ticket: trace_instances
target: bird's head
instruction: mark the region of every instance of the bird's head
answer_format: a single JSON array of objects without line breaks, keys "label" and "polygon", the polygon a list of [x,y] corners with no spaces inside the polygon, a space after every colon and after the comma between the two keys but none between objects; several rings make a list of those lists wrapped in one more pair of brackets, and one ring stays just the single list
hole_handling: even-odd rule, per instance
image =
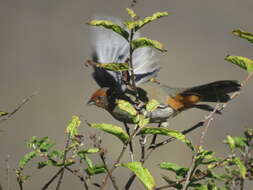
[{"label": "bird's head", "polygon": [[102,108],[107,109],[109,104],[108,99],[108,92],[109,88],[103,87],[105,88],[101,88],[97,90],[97,91],[93,93],[90,99],[87,103],[87,105],[95,105]]}]

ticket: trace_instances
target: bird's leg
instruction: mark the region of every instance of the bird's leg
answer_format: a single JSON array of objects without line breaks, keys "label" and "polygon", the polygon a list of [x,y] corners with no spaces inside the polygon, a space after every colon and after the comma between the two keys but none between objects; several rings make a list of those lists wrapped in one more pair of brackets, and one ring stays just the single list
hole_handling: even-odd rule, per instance
[{"label": "bird's leg", "polygon": [[[134,159],[133,152],[133,148],[132,141],[130,141],[129,144],[130,154],[130,158],[132,162]],[[124,122],[125,129],[129,137],[131,135],[130,132],[130,130],[126,122]]]}]

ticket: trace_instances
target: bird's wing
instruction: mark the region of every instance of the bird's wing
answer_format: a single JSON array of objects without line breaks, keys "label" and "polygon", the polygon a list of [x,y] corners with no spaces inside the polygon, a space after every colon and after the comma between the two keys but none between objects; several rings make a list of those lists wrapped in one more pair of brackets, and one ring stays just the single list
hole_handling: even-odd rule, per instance
[{"label": "bird's wing", "polygon": [[[92,27],[91,29],[92,39],[91,37],[93,50],[92,53],[92,60],[97,63],[123,63],[127,61],[129,57],[129,45],[127,41],[122,37],[116,33],[107,29],[100,27]],[[155,55],[154,51],[148,47],[136,49],[133,54],[133,64],[136,82],[138,84],[143,83],[147,81],[156,75],[159,69]],[[115,72],[102,69],[103,68],[94,67],[93,77],[96,81],[100,87],[107,87],[111,88],[114,87],[121,90],[125,89],[122,78],[123,77],[121,72]],[[124,26],[121,20],[116,18],[106,17],[103,17],[94,19],[98,20],[109,20],[119,25],[124,28]],[[138,32],[134,37],[136,38],[140,36]]]}]

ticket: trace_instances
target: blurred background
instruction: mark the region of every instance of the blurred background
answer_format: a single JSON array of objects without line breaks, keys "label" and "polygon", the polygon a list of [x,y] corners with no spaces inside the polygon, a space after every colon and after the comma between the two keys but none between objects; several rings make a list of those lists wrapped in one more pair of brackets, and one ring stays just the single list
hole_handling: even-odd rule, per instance
[{"label": "blurred background", "polygon": [[[6,177],[6,158],[8,157],[11,170],[11,190],[18,189],[14,173],[20,158],[29,151],[26,147],[26,141],[32,136],[48,136],[57,143],[57,148],[63,148],[66,140],[65,129],[72,115],[80,115],[83,120],[121,124],[116,121],[105,111],[94,107],[86,107],[86,103],[90,96],[98,87],[91,76],[91,68],[84,67],[83,63],[90,58],[91,50],[89,28],[85,23],[94,15],[108,15],[127,19],[125,8],[130,6],[132,0],[72,0],[0,0],[0,110],[11,111],[26,97],[30,95],[35,91],[40,91],[34,98],[9,120],[0,125],[0,183],[5,189],[7,184]],[[230,79],[242,81],[247,75],[244,71],[225,61],[224,57],[229,54],[253,57],[253,46],[245,40],[240,39],[231,34],[233,29],[241,29],[252,32],[253,0],[211,0],[207,1],[199,0],[138,0],[134,10],[142,17],[148,16],[157,11],[168,11],[170,15],[144,27],[142,31],[144,35],[164,43],[168,51],[167,53],[158,55],[162,69],[158,78],[164,84],[181,87],[187,87],[217,80]],[[245,128],[252,128],[253,120],[253,81],[250,81],[243,90],[240,96],[230,103],[222,115],[215,116],[215,121],[211,124],[204,143],[205,148],[215,150],[218,156],[223,156],[227,150],[221,141],[228,135],[234,136],[240,135]],[[173,142],[162,148],[152,155],[146,166],[155,176],[157,184],[162,184],[161,174],[167,174],[156,166],[159,162],[166,161],[174,162],[189,167],[191,159],[191,154],[186,146],[178,142]],[[25,185],[25,190],[40,189],[57,170],[45,169],[37,171],[36,166],[31,163],[25,173],[33,177]],[[170,128],[181,130],[188,128],[202,119],[208,113],[198,110],[190,110],[178,116],[170,121]],[[103,147],[108,148],[108,163],[115,159],[121,146],[116,138],[100,133],[103,138]],[[62,189],[82,189],[80,182],[66,173]],[[118,169],[115,174],[121,175],[120,184],[123,185],[129,174],[126,169]],[[201,130],[197,130],[187,137],[197,144]],[[97,131],[91,129],[83,123],[81,131],[86,136]],[[142,185],[136,180],[134,189],[143,189]],[[128,160],[127,153],[124,161]]]}]

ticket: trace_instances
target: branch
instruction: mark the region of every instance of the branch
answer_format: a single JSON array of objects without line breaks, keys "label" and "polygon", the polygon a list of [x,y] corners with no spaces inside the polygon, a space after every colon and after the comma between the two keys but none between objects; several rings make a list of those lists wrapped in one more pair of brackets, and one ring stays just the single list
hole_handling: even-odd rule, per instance
[{"label": "branch", "polygon": [[65,168],[60,168],[62,169],[59,169],[57,173],[43,186],[41,190],[46,190],[49,186],[58,176],[63,170]]},{"label": "branch", "polygon": [[81,182],[83,182],[85,190],[88,190],[89,189],[88,185],[86,181],[86,179],[84,179],[84,177],[80,175],[75,171],[68,167],[65,167],[66,170],[70,172],[74,175],[79,178]]},{"label": "branch", "polygon": [[56,190],[59,190],[60,189],[60,185],[61,185],[64,173],[66,167],[65,165],[67,153],[70,140],[70,134],[69,132],[68,137],[64,150],[63,163],[63,165],[62,170],[60,174],[60,175],[56,188]]},{"label": "branch", "polygon": [[2,117],[4,118],[0,119],[0,124],[9,119],[16,113],[27,103],[36,95],[39,93],[37,92],[32,93],[30,96],[29,96],[22,100],[20,104],[16,106],[16,108],[11,112],[4,116]]},{"label": "branch", "polygon": [[109,178],[110,178],[112,183],[114,187],[114,189],[119,190],[119,188],[116,182],[114,177],[112,175],[108,168],[105,157],[105,153],[103,152],[101,152],[100,155],[100,157],[108,174]]},{"label": "branch", "polygon": [[139,131],[139,127],[137,125],[137,127],[133,133],[131,135],[126,143],[124,144],[122,149],[118,157],[114,163],[112,167],[107,174],[102,183],[100,190],[106,189],[105,188],[106,184],[110,174],[111,176],[113,172],[116,168],[123,156],[127,148],[127,147],[131,141],[135,136],[138,132]]}]

